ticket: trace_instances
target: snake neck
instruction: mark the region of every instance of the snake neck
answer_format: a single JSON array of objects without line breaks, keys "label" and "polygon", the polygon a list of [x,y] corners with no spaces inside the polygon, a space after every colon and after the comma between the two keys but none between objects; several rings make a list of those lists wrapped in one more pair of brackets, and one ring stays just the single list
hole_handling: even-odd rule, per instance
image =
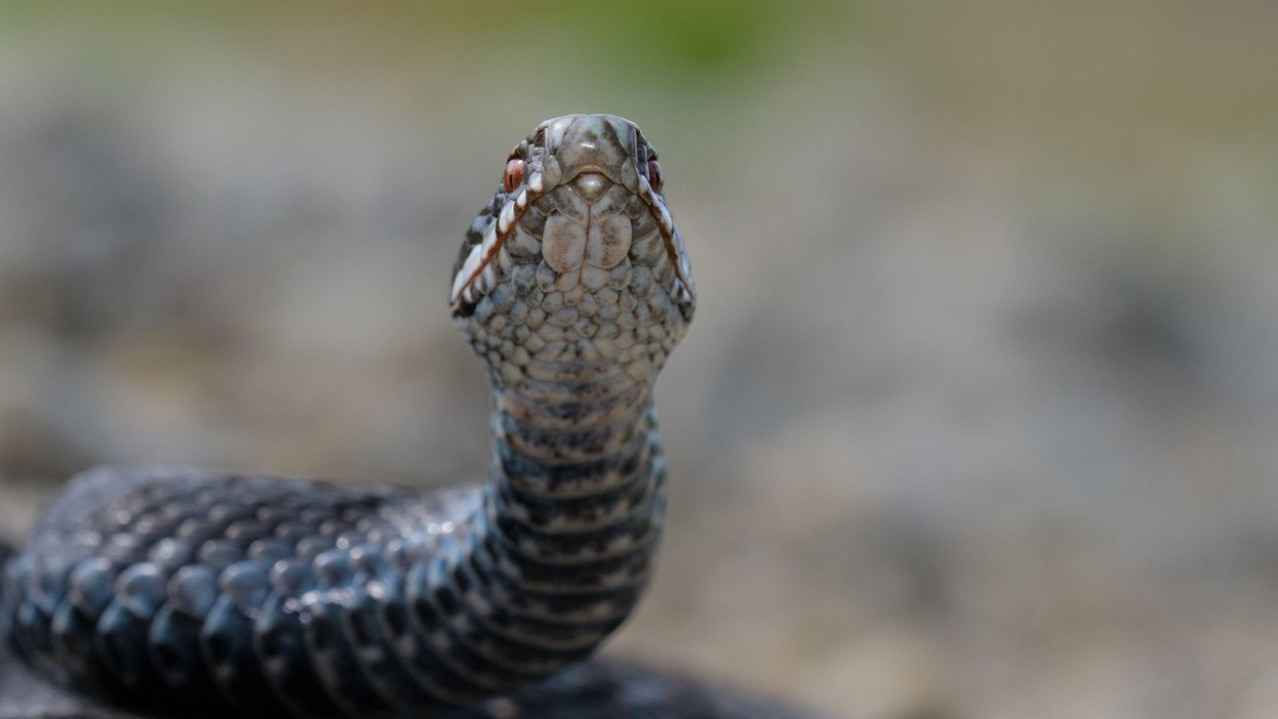
[{"label": "snake neck", "polygon": [[[492,423],[495,449],[488,494],[492,515],[516,546],[527,549],[529,558],[553,558],[561,564],[584,564],[622,554],[650,531],[660,509],[657,497],[663,467],[649,384],[641,382],[615,381],[613,376],[593,381],[549,383],[530,393],[527,388],[496,390]],[[562,554],[566,540],[580,545],[575,553]],[[599,588],[607,588],[607,581],[600,576]],[[645,530],[642,537],[626,530]]]},{"label": "snake neck", "polygon": [[494,456],[483,497],[458,545],[432,561],[431,571],[415,584],[428,594],[442,626],[465,628],[451,633],[464,660],[451,662],[461,677],[482,691],[509,690],[586,656],[631,614],[647,582],[664,512],[664,468],[648,382],[612,381],[606,377],[497,388],[494,392]]}]

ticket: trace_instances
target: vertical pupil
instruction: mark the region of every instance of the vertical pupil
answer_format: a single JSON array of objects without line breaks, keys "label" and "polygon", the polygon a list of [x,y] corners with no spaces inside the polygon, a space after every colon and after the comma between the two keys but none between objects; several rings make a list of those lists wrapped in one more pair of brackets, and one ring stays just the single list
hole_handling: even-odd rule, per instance
[{"label": "vertical pupil", "polygon": [[660,192],[663,185],[663,176],[661,168],[656,160],[648,160],[648,177],[650,186],[656,191]]},{"label": "vertical pupil", "polygon": [[524,162],[517,158],[512,158],[507,163],[503,177],[503,185],[506,192],[511,192],[521,184],[524,167]]}]

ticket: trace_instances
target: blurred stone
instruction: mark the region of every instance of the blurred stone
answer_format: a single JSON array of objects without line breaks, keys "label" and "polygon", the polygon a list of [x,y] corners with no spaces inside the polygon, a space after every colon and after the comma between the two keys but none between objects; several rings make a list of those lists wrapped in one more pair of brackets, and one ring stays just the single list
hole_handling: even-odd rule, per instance
[{"label": "blurred stone", "polygon": [[[66,14],[0,26],[0,534],[16,538],[30,525],[41,495],[92,462],[181,461],[278,474],[437,483],[481,479],[489,459],[483,373],[449,323],[443,299],[459,236],[498,178],[508,143],[563,103],[623,101],[662,149],[673,208],[691,252],[702,295],[696,325],[658,387],[673,493],[666,551],[649,599],[616,644],[647,659],[846,711],[894,717],[1254,717],[1278,715],[1269,673],[1278,639],[1274,517],[1278,515],[1278,262],[1272,194],[1273,7],[1257,2],[1214,13],[1141,1],[1069,17],[1040,8],[1009,15],[1002,3],[871,5],[871,24],[822,17],[791,40],[802,49],[739,87],[708,90],[701,72],[654,93],[667,76],[622,54],[583,63],[570,44],[553,43],[524,57],[537,33],[509,37],[518,53],[470,53],[492,30],[458,18],[360,17],[356,33],[321,9],[275,24],[231,13],[224,30],[175,14],[158,42],[153,25]],[[512,83],[510,56],[538,69],[547,82]],[[240,21],[271,43],[227,41]],[[360,44],[358,53],[330,53],[338,38]],[[128,31],[127,52],[101,52]]]},{"label": "blurred stone", "polygon": [[870,635],[859,637],[854,645],[834,655],[822,656],[811,661],[801,691],[815,706],[841,712],[845,715],[870,719],[910,719],[947,717],[955,700],[945,682],[947,658],[930,637],[908,626],[886,626]]}]

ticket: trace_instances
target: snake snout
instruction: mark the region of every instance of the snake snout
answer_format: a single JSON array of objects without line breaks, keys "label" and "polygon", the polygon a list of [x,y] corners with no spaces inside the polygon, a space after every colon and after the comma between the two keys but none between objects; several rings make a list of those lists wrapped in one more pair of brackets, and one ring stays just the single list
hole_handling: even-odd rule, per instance
[{"label": "snake snout", "polygon": [[600,172],[588,171],[580,174],[573,180],[572,185],[577,194],[585,201],[592,204],[596,203],[609,188],[612,184],[610,180]]},{"label": "snake snout", "polygon": [[633,191],[636,187],[638,154],[637,130],[628,120],[610,115],[569,115],[546,122],[545,130],[548,154],[546,165],[550,175],[558,174],[561,181],[569,181],[585,173],[599,173]]}]

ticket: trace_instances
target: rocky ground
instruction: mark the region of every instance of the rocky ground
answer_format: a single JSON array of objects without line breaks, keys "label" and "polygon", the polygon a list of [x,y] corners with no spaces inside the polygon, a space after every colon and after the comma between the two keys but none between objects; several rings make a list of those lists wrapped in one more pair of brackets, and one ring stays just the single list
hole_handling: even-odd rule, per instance
[{"label": "rocky ground", "polygon": [[[1276,135],[1246,125],[1263,88],[1243,63],[1210,65],[1227,84],[1173,68],[1133,70],[1123,40],[1090,34],[1093,51],[1039,41],[1034,22],[1013,26],[1048,70],[1021,78],[995,55],[1012,44],[956,46],[947,39],[978,22],[942,17],[904,27],[906,56],[947,68],[918,78],[870,51],[813,50],[757,87],[734,96],[619,104],[661,149],[671,203],[692,255],[701,297],[696,323],[658,388],[673,478],[672,522],[659,578],[645,607],[608,651],[783,696],[837,716],[895,719],[1125,717],[1252,719],[1278,714],[1278,218],[1272,200]],[[496,116],[460,102],[471,78],[423,81],[451,101],[427,111],[353,70],[309,69],[296,58],[266,69],[235,46],[204,38],[176,65],[135,75],[70,62],[34,69],[73,50],[35,41],[0,47],[0,535],[18,538],[62,478],[96,462],[187,462],[281,474],[427,483],[477,479],[486,463],[484,380],[443,306],[460,233],[497,183],[507,148],[547,114],[600,107],[587,93],[512,104]],[[1137,34],[1161,52],[1191,27],[1203,53],[1249,45],[1269,15],[1235,22],[1182,13]],[[984,109],[926,99],[929,80]],[[1072,104],[1034,77],[1078,82]],[[1206,131],[1197,113],[1210,106],[1229,117]],[[986,108],[1020,96],[1025,113]]]}]

